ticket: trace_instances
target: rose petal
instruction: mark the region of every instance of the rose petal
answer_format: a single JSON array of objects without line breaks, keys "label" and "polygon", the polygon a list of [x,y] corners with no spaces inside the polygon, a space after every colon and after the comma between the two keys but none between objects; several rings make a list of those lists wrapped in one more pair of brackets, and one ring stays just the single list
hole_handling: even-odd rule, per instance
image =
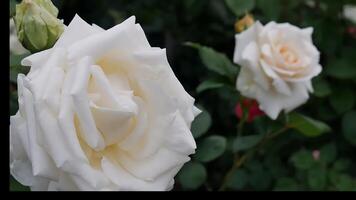
[{"label": "rose petal", "polygon": [[92,64],[88,57],[83,57],[85,58],[81,59],[76,68],[77,68],[75,81],[70,92],[73,99],[73,104],[74,108],[79,120],[83,135],[84,139],[92,148],[97,150],[101,150],[105,148],[105,144],[104,140],[102,136],[96,128],[94,119],[91,113],[89,106],[89,101],[87,93],[87,89],[89,80],[90,72],[90,67]]},{"label": "rose petal", "polygon": [[174,176],[182,166],[178,166],[168,171],[164,174],[160,176],[157,180],[153,181],[146,181],[137,178],[133,176],[124,169],[119,165],[115,165],[108,160],[107,158],[103,158],[102,163],[104,173],[117,185],[118,185],[120,190],[127,191],[162,191],[171,188],[173,183],[172,180]]}]

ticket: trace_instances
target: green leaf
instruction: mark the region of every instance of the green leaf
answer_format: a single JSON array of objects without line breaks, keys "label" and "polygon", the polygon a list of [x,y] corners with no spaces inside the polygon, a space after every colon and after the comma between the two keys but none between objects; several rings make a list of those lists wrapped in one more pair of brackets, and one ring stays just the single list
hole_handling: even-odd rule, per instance
[{"label": "green leaf", "polygon": [[195,139],[201,136],[206,133],[209,129],[211,125],[212,119],[211,121],[211,117],[208,111],[207,111],[201,107],[199,107],[202,111],[194,120],[192,123],[191,127],[191,131]]},{"label": "green leaf", "polygon": [[284,2],[282,3],[287,3],[288,9],[293,9],[297,7],[301,4],[303,4],[303,1],[286,1],[288,2]]},{"label": "green leaf", "polygon": [[229,179],[227,183],[228,188],[230,188],[236,190],[240,190],[244,188],[247,184],[248,180],[248,173],[243,169],[238,169],[236,170],[235,170]]},{"label": "green leaf", "polygon": [[14,83],[18,82],[17,81],[17,77],[19,73],[26,74],[29,70],[29,68],[21,65],[21,60],[29,55],[30,54],[16,55],[10,54],[10,81]]},{"label": "green leaf", "polygon": [[330,63],[326,69],[326,74],[334,78],[341,79],[354,79],[356,76],[356,67],[352,59],[354,59],[354,57],[351,59],[346,59],[348,58],[335,60],[331,62]]},{"label": "green leaf", "polygon": [[304,135],[308,137],[316,137],[331,131],[331,128],[326,124],[322,122],[300,114],[294,112],[294,113],[289,114],[288,119],[288,126],[297,130]]},{"label": "green leaf", "polygon": [[250,11],[254,8],[255,4],[255,0],[225,0],[226,3],[228,7],[236,16],[240,16]]},{"label": "green leaf", "polygon": [[259,171],[263,171],[264,169],[263,163],[259,160],[257,159],[254,159],[246,161],[244,165],[246,169],[248,169],[251,173],[255,173]]},{"label": "green leaf", "polygon": [[321,120],[328,121],[332,120],[337,118],[337,114],[336,113],[331,107],[329,104],[324,104],[322,105],[318,105],[316,109],[317,110],[317,114],[316,116],[320,117]]},{"label": "green leaf", "polygon": [[312,154],[311,152],[304,149],[301,150],[292,155],[291,160],[295,168],[299,169],[300,170],[306,170],[311,168],[315,163],[314,158],[313,160]]},{"label": "green leaf", "polygon": [[334,170],[339,172],[342,171],[347,170],[350,166],[351,163],[350,160],[342,158],[337,160],[336,160],[333,165],[332,168]]},{"label": "green leaf", "polygon": [[189,13],[189,15],[187,15],[188,19],[192,19],[192,17],[199,16],[199,14],[203,11],[204,7],[204,6],[207,2],[206,1],[196,0],[184,0],[183,2],[185,10],[185,11]]},{"label": "green leaf", "polygon": [[18,182],[11,176],[10,181],[10,191],[30,191],[30,188],[26,186],[24,186]]},{"label": "green leaf", "polygon": [[336,190],[341,191],[356,191],[355,185],[353,182],[352,178],[347,174],[342,174],[334,170],[330,170],[328,173],[328,177],[331,183],[331,184],[335,186]]},{"label": "green leaf", "polygon": [[225,137],[214,135],[206,138],[201,142],[198,145],[196,154],[193,157],[197,160],[203,162],[208,162],[212,161],[220,156],[225,152],[227,142]]},{"label": "green leaf", "polygon": [[261,166],[258,170],[254,170],[250,175],[248,181],[250,185],[254,188],[258,190],[267,190],[270,185],[272,181],[272,177],[270,173],[262,167]]},{"label": "green leaf", "polygon": [[202,46],[198,44],[194,43],[187,42],[186,45],[195,48],[199,50],[199,54],[205,66],[210,70],[216,73],[229,78],[231,80],[235,80],[236,76],[237,78],[238,69],[227,57],[224,53],[220,53],[209,47]]},{"label": "green leaf", "polygon": [[274,191],[299,191],[299,186],[297,182],[297,181],[292,178],[284,177],[277,179],[276,185],[274,187]]},{"label": "green leaf", "polygon": [[10,0],[10,14],[9,12],[10,16],[10,17],[14,16],[16,12],[15,11],[15,7],[17,2],[15,1],[17,0]]},{"label": "green leaf", "polygon": [[222,82],[218,80],[210,79],[211,80],[207,80],[203,82],[198,86],[196,90],[197,90],[198,93],[200,93],[207,90],[211,89],[215,89],[220,88],[224,86],[224,82],[223,84]]},{"label": "green leaf", "polygon": [[278,156],[274,153],[269,153],[269,154],[265,156],[264,160],[264,164],[269,171],[273,178],[281,178],[286,176],[287,174],[288,173],[286,168],[285,167],[284,163],[282,163],[280,157]]},{"label": "green leaf", "polygon": [[21,60],[26,57],[30,55],[29,53],[25,53],[27,54],[17,55],[11,54],[10,57],[10,67],[19,67],[23,66],[21,64]]},{"label": "green leaf", "polygon": [[251,148],[255,146],[262,140],[263,136],[264,135],[256,134],[258,135],[241,136],[236,138],[233,144],[233,152],[237,152],[246,150]]},{"label": "green leaf", "polygon": [[257,0],[256,5],[257,3],[257,7],[263,12],[263,14],[269,18],[269,20],[276,20],[279,18],[281,10],[281,4],[282,6],[281,0],[267,0],[269,1],[263,0]]},{"label": "green leaf", "polygon": [[335,182],[335,186],[338,191],[355,191],[356,188],[355,187],[353,183],[353,181],[351,177],[349,175],[345,174],[342,174],[337,177],[337,181]]},{"label": "green leaf", "polygon": [[324,189],[326,185],[327,181],[327,171],[323,168],[313,168],[308,171],[308,179],[307,177],[309,187],[313,190],[317,190],[320,191]]},{"label": "green leaf", "polygon": [[330,87],[328,82],[320,78],[314,78],[313,81],[314,95],[318,97],[324,97],[329,96],[332,92],[331,88]]},{"label": "green leaf", "polygon": [[345,139],[351,144],[355,146],[356,146],[356,111],[354,110],[352,111],[350,111],[343,116],[342,121],[342,132]]},{"label": "green leaf", "polygon": [[320,161],[324,162],[324,163],[328,164],[332,162],[336,159],[337,153],[337,149],[335,144],[333,143],[329,143],[331,144],[324,145],[320,150]]},{"label": "green leaf", "polygon": [[327,177],[329,181],[332,185],[336,185],[338,183],[338,179],[341,173],[339,171],[331,169],[331,171],[330,169],[327,173]]},{"label": "green leaf", "polygon": [[185,164],[178,174],[178,179],[181,184],[183,188],[187,189],[192,190],[199,188],[205,181],[207,177],[207,172],[204,166],[201,164],[197,162],[190,162],[186,164]]},{"label": "green leaf", "polygon": [[354,89],[348,88],[340,88],[336,90],[335,91],[329,98],[329,101],[331,105],[336,112],[340,114],[344,113],[352,109],[355,104],[355,102]]}]

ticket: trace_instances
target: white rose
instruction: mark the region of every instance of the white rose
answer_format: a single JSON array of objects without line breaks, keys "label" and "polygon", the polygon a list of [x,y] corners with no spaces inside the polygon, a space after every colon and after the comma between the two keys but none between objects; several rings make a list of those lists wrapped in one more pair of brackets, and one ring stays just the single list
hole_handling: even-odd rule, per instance
[{"label": "white rose", "polygon": [[28,50],[25,49],[19,41],[17,36],[15,24],[13,18],[10,18],[9,25],[10,32],[9,35],[9,40],[10,52],[14,54],[21,54],[28,53]]},{"label": "white rose", "polygon": [[273,21],[264,26],[259,22],[257,22],[245,31],[236,35],[236,44],[234,56],[234,62],[240,65],[241,69],[236,84],[239,91],[244,96],[255,99],[259,102],[260,107],[271,119],[276,119],[281,111],[289,112],[307,101],[309,97],[308,93],[313,91],[311,79],[316,76],[322,71],[319,62],[320,53],[312,42],[312,28],[301,29],[287,23],[278,24]]},{"label": "white rose", "polygon": [[196,145],[190,130],[191,122],[200,111],[194,106],[194,100],[184,89],[175,76],[167,60],[165,49],[154,48],[150,46],[140,25],[135,23],[135,18],[131,17],[124,22],[106,31],[95,25],[89,25],[76,15],[53,48],[27,57],[21,63],[26,66],[31,66],[29,75],[18,75],[19,112],[10,119],[10,148],[11,174],[21,183],[28,186],[33,190],[170,190],[174,183],[174,177],[183,165],[191,159],[188,155],[195,153]]},{"label": "white rose", "polygon": [[343,16],[347,19],[354,23],[355,25],[356,23],[356,6],[352,5],[344,5],[343,10]]}]

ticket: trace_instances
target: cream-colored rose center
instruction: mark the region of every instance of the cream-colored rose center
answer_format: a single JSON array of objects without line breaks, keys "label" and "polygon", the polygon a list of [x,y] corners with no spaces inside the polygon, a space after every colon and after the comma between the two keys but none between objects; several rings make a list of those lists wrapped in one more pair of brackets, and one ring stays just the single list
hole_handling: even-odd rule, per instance
[{"label": "cream-colored rose center", "polygon": [[[118,164],[120,159],[120,155],[127,152],[120,148],[120,143],[130,135],[140,121],[138,121],[138,106],[136,99],[143,99],[139,95],[141,94],[139,90],[134,91],[137,87],[128,78],[127,73],[121,65],[126,64],[107,58],[103,58],[97,62],[96,67],[103,73],[92,74],[90,77],[88,85],[88,95],[90,103],[90,110],[94,120],[98,132],[103,138],[105,142],[105,148],[99,151],[90,147],[83,137],[83,130],[82,130],[77,116],[75,116],[75,126],[80,145],[93,168],[97,169],[101,169],[101,161],[103,157],[105,157],[111,160],[113,164]],[[103,84],[105,78],[107,81],[107,85]],[[98,74],[102,75],[100,79]]]},{"label": "cream-colored rose center", "polygon": [[278,49],[279,53],[287,64],[292,65],[298,63],[298,57],[297,55],[289,46],[285,45],[280,45]]}]

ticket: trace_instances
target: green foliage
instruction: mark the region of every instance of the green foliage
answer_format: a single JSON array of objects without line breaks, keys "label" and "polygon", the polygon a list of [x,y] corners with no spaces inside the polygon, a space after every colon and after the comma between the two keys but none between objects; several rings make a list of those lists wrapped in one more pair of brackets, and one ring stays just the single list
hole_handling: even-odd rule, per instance
[{"label": "green foliage", "polygon": [[297,130],[301,133],[305,135],[305,136],[312,137],[320,136],[320,135],[331,131],[330,127],[326,124],[322,122],[300,114],[294,112],[289,115],[289,119],[288,126]]},{"label": "green foliage", "polygon": [[324,189],[326,185],[327,178],[327,174],[325,169],[323,168],[315,168],[308,170],[307,174],[308,178],[307,177],[308,182],[308,186],[313,190],[317,190],[320,191]]},{"label": "green foliage", "polygon": [[342,171],[347,170],[350,166],[350,160],[341,158],[341,159],[335,161],[335,163],[333,165],[332,169],[338,171]]},{"label": "green foliage", "polygon": [[281,13],[282,5],[282,1],[280,0],[267,0],[269,1],[263,0],[257,0],[257,8],[259,8],[265,16],[271,19],[272,20],[277,20],[279,17]]},{"label": "green foliage", "polygon": [[329,100],[332,107],[336,112],[340,114],[344,113],[349,110],[353,108],[355,104],[355,94],[354,89],[348,88],[338,88],[334,93],[332,96],[330,96]]},{"label": "green foliage", "polygon": [[202,46],[198,44],[191,43],[187,43],[187,45],[198,49],[200,57],[207,68],[212,71],[220,75],[224,76],[233,80],[236,78],[237,74],[238,71],[236,66],[230,61],[227,56],[221,53],[216,51],[210,47]]},{"label": "green foliage", "polygon": [[207,111],[201,107],[199,107],[202,111],[194,120],[192,123],[191,128],[192,133],[195,139],[201,136],[207,132],[211,125],[212,121],[211,117],[208,111]]},{"label": "green foliage", "polygon": [[242,189],[247,185],[249,177],[247,171],[243,169],[238,169],[233,172],[232,176],[227,183],[229,188],[237,190],[241,190]]},{"label": "green foliage", "polygon": [[30,191],[29,187],[27,187],[22,185],[18,182],[12,177],[10,179],[10,191]]},{"label": "green foliage", "polygon": [[18,82],[17,81],[17,76],[19,73],[26,74],[28,71],[29,70],[28,67],[25,67],[21,65],[21,60],[26,57],[28,56],[28,54],[25,54],[21,55],[10,55],[10,81],[14,83]]},{"label": "green foliage", "polygon": [[355,145],[356,147],[356,111],[349,111],[349,112],[345,114],[342,120],[342,132],[346,140],[353,145]]},{"label": "green foliage", "polygon": [[337,154],[337,150],[335,144],[331,143],[330,144],[324,145],[320,150],[320,161],[324,163],[329,164],[333,162],[336,158]]},{"label": "green foliage", "polygon": [[312,154],[308,151],[304,149],[301,150],[297,152],[293,155],[292,154],[291,160],[295,168],[299,169],[300,170],[307,170],[312,168],[315,163],[313,159]]},{"label": "green foliage", "polygon": [[327,65],[326,74],[327,74],[332,77],[339,79],[355,79],[356,77],[356,70],[354,58],[346,59],[335,60],[330,63],[328,67]]},{"label": "green foliage", "polygon": [[207,173],[205,168],[204,165],[201,164],[196,162],[192,162],[188,163],[183,167],[179,173],[178,178],[183,188],[188,189],[190,190],[199,188],[205,181],[207,177]]},{"label": "green foliage", "polygon": [[257,190],[264,190],[268,189],[272,181],[272,178],[270,173],[268,173],[267,169],[263,166],[261,162],[256,161],[254,162],[250,162],[249,165],[247,163],[247,168],[250,172],[250,175],[248,181],[250,186],[251,186]]},{"label": "green foliage", "polygon": [[350,160],[345,158],[341,158],[335,161],[337,154],[336,145],[330,143],[323,146],[320,150],[320,157],[313,158],[311,151],[303,149],[295,153],[292,158],[292,162],[297,171],[296,174],[298,173],[297,180],[293,180],[293,184],[298,180],[300,184],[305,182],[308,184],[304,186],[304,190],[319,191],[327,190],[346,191],[350,191],[355,190],[355,179],[349,175],[344,173],[349,170],[350,164]]},{"label": "green foliage", "polygon": [[215,89],[220,88],[224,86],[224,83],[223,83],[218,80],[211,79],[206,81],[205,81],[200,84],[197,88],[197,92],[200,93],[206,90],[213,89]]},{"label": "green foliage", "polygon": [[248,12],[254,8],[255,4],[255,0],[225,0],[226,3],[230,10],[237,16],[243,15],[244,14]]},{"label": "green foliage", "polygon": [[314,80],[313,78],[314,95],[321,98],[328,96],[332,93],[331,87],[330,87],[329,83],[325,80],[321,78],[315,78]]},{"label": "green foliage", "polygon": [[294,179],[286,177],[282,177],[282,178],[277,179],[276,186],[275,184],[274,190],[277,191],[297,191],[299,190],[299,186],[297,182]]},{"label": "green foliage", "polygon": [[209,162],[217,158],[223,154],[226,148],[226,140],[223,136],[213,135],[203,139],[204,140],[197,144],[197,151],[195,155],[194,156],[195,159],[202,162]]},{"label": "green foliage", "polygon": [[10,14],[9,12],[10,16],[11,17],[15,15],[15,6],[17,2],[15,1],[17,0],[12,0],[8,1],[10,2]]},{"label": "green foliage", "polygon": [[233,150],[235,153],[241,151],[247,150],[255,146],[262,140],[263,136],[264,135],[250,135],[248,136],[243,136],[237,137],[234,141],[233,146]]}]

